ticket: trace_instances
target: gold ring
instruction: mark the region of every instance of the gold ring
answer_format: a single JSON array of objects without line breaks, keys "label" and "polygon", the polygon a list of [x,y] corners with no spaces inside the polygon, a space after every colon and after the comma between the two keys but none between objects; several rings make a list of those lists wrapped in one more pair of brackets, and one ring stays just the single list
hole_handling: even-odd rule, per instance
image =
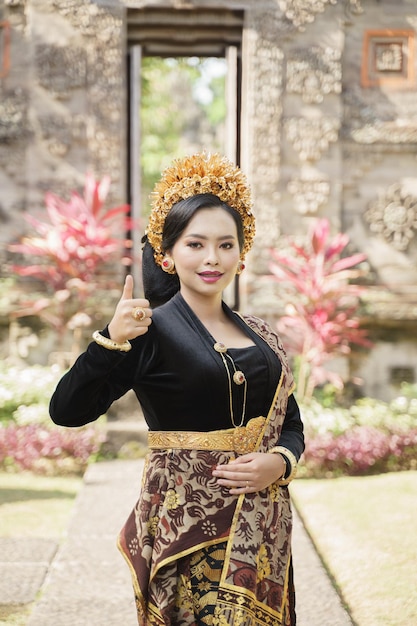
[{"label": "gold ring", "polygon": [[132,310],[132,316],[134,320],[139,322],[144,320],[146,316],[146,314],[145,310],[141,307],[137,307]]}]

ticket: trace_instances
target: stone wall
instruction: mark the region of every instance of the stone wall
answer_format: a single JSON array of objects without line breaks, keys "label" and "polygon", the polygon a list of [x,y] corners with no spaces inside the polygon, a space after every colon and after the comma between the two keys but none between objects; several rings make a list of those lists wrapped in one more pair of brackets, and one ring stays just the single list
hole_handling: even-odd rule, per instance
[{"label": "stone wall", "polygon": [[92,171],[98,177],[108,173],[113,180],[113,200],[124,200],[126,195],[126,72],[123,39],[124,11],[115,1],[114,6],[101,7],[94,3],[75,0],[4,0],[0,21],[9,25],[11,32],[9,44],[2,37],[3,55],[7,53],[10,59],[10,68],[0,80],[0,154],[1,222],[0,241],[5,242],[14,239],[25,227],[21,212],[42,214],[44,210],[44,192],[50,190],[65,197],[71,189],[82,189],[86,171]]},{"label": "stone wall", "polygon": [[[279,294],[261,279],[267,268],[267,248],[276,245],[281,234],[305,234],[313,218],[328,217],[335,231],[342,230],[351,235],[352,249],[367,252],[372,280],[369,324],[378,341],[395,349],[395,366],[416,373],[417,347],[411,340],[417,324],[417,180],[416,165],[417,113],[415,36],[417,27],[417,4],[406,0],[276,0],[239,1],[181,0],[149,2],[142,0],[3,0],[0,12],[0,241],[5,245],[25,230],[24,212],[43,214],[43,194],[47,189],[63,195],[82,186],[86,171],[112,176],[112,201],[127,200],[128,125],[127,106],[126,20],[128,9],[152,7],[176,9],[225,8],[245,11],[242,45],[243,79],[241,161],[252,185],[257,217],[257,238],[244,285],[244,307],[267,317],[273,305],[278,310]],[[386,391],[390,365],[387,361],[381,382],[372,374],[375,351],[358,368],[370,390],[382,396]]]}]

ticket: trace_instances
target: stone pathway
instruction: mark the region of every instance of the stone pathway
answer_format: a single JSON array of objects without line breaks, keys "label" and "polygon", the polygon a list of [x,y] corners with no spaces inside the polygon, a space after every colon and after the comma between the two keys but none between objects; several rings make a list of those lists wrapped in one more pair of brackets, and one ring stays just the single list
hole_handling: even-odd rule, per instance
[{"label": "stone pathway", "polygon": [[[0,543],[0,604],[26,604],[34,601],[41,590],[26,626],[137,626],[129,568],[115,545],[117,534],[138,497],[143,461],[107,461],[89,466],[85,476],[84,485],[77,498],[66,539],[59,547],[54,540],[40,539],[3,539]],[[329,579],[299,518],[295,515],[293,546],[297,596],[297,626],[353,626],[351,621]]]}]

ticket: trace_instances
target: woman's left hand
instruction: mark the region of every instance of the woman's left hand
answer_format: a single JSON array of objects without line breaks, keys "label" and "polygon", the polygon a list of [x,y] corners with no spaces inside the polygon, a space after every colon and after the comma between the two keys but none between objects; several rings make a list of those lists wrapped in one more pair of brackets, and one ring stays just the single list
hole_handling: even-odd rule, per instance
[{"label": "woman's left hand", "polygon": [[267,487],[283,476],[286,470],[286,465],[284,459],[280,454],[270,453],[249,453],[232,460],[226,465],[218,465],[213,471],[213,476],[217,477],[219,484],[230,489],[230,494],[237,495],[244,493],[251,493],[259,491]]}]

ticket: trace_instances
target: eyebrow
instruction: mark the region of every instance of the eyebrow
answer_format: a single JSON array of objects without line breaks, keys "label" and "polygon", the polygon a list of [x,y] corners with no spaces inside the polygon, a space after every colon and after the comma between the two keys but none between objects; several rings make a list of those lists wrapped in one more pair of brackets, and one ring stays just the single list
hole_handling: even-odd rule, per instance
[{"label": "eyebrow", "polygon": [[[191,233],[184,236],[189,237],[199,238],[205,240],[209,239],[208,238],[207,236],[196,233]],[[217,238],[217,240],[221,241],[222,240],[237,239],[237,237],[233,235],[225,235]]]}]

